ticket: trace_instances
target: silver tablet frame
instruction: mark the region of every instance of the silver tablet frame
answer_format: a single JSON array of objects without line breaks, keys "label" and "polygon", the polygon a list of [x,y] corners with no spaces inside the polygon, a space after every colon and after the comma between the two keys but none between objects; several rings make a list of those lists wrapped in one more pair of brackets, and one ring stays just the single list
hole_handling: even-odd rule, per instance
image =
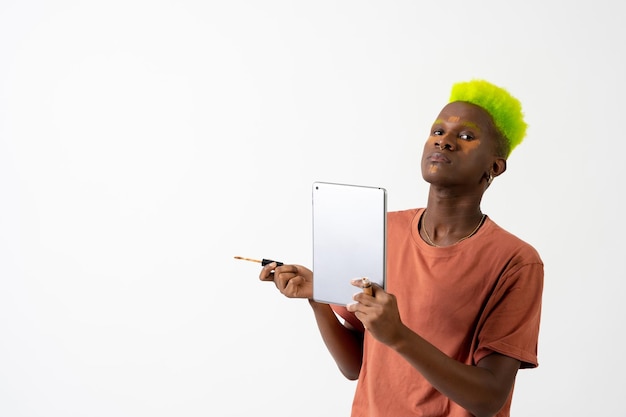
[{"label": "silver tablet frame", "polygon": [[387,190],[381,187],[315,181],[312,186],[313,222],[313,297],[315,301],[344,306],[353,302],[352,296],[360,290],[349,282],[353,279],[365,277],[384,288],[386,283],[386,250]]}]

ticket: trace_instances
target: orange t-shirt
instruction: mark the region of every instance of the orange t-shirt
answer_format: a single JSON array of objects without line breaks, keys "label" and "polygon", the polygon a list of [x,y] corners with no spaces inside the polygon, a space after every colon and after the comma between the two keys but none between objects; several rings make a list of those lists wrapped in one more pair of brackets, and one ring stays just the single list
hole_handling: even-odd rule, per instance
[{"label": "orange t-shirt", "polygon": [[[423,208],[388,213],[387,223],[387,279],[386,290],[397,297],[398,307],[403,323],[449,356],[469,365],[476,365],[483,357],[495,352],[520,360],[523,368],[537,367],[537,350],[543,283],[543,262],[533,247],[501,228],[488,218],[474,236],[450,247],[431,247],[419,237],[418,224]],[[363,361],[352,408],[352,417],[422,416],[427,417],[470,417],[471,414],[434,389],[426,379],[398,354],[365,332]],[[337,313],[352,323],[357,319],[343,308],[334,308]],[[497,417],[509,416],[512,393]]]}]

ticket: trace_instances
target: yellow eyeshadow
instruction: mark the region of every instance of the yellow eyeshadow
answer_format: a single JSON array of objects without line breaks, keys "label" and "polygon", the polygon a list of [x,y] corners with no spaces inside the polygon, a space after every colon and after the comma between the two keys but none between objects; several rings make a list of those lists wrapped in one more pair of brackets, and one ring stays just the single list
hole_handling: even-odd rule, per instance
[{"label": "yellow eyeshadow", "polygon": [[[475,123],[470,121],[466,121],[461,123],[464,127],[474,129],[478,131],[479,132],[481,131],[480,127]],[[456,123],[460,121],[460,116],[450,116],[447,118],[447,122],[452,123]],[[435,120],[434,124],[440,124],[444,123],[444,120],[440,119],[436,119],[438,120]]]},{"label": "yellow eyeshadow", "polygon": [[[475,123],[470,121],[466,121],[462,123],[463,126],[472,128],[479,129],[479,126]],[[447,120],[447,122],[459,122],[461,118],[459,117],[461,116],[449,116]],[[443,123],[443,119],[439,119],[435,120],[434,124],[439,124]]]},{"label": "yellow eyeshadow", "polygon": [[472,122],[467,122],[463,123],[464,126],[472,128],[479,130],[480,130],[478,125]]}]

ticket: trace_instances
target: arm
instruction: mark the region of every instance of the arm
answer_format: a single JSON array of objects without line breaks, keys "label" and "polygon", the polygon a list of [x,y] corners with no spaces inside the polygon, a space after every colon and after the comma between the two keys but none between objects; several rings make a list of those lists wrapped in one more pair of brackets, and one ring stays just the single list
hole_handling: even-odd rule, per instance
[{"label": "arm", "polygon": [[280,292],[288,298],[307,298],[312,308],[322,339],[343,375],[352,380],[357,379],[361,368],[363,348],[363,334],[357,331],[344,326],[339,320],[330,306],[324,303],[319,303],[313,300],[313,274],[311,270],[299,265],[289,265],[277,266],[275,262],[265,266],[261,271],[259,277],[263,281],[273,281]]},{"label": "arm", "polygon": [[466,365],[449,357],[415,333],[404,327],[402,336],[390,346],[402,356],[415,368],[430,381],[433,386],[442,393],[477,417],[495,415],[505,403],[511,390],[521,361],[496,353],[489,355],[483,359],[475,366]]},{"label": "arm", "polygon": [[352,330],[340,323],[330,305],[309,300],[314,312],[316,321],[323,340],[325,344],[343,375],[350,380],[356,380],[359,375],[362,363],[363,347],[363,333],[356,330]]},{"label": "arm", "polygon": [[520,365],[520,361],[500,354],[494,353],[484,358],[475,366],[466,365],[449,357],[402,323],[398,311],[395,297],[376,285],[372,296],[360,293],[355,296],[356,303],[348,306],[349,311],[354,312],[374,338],[392,348],[425,377],[439,391],[477,417],[492,416],[500,410],[507,400]]}]

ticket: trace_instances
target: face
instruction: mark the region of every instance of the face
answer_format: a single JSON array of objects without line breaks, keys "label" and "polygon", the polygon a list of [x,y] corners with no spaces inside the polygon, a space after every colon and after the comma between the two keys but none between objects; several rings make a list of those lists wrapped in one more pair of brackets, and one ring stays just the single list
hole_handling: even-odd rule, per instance
[{"label": "face", "polygon": [[495,177],[503,172],[506,166],[504,160],[496,156],[497,134],[490,115],[483,109],[473,104],[462,102],[454,102],[446,105],[439,114],[431,129],[430,135],[425,144],[422,159],[422,176],[428,183],[451,186],[484,186],[491,172]]}]

